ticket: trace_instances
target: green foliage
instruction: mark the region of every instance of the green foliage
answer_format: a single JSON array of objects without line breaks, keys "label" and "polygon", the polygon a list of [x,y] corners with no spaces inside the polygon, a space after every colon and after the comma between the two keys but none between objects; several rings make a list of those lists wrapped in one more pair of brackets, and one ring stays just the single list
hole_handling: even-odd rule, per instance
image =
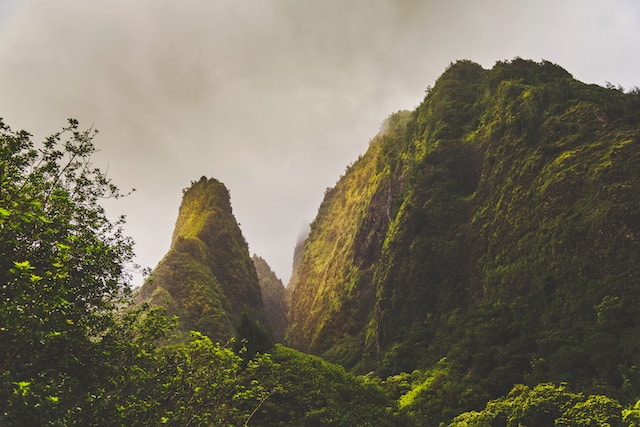
[{"label": "green foliage", "polygon": [[91,167],[94,131],[79,131],[77,121],[69,120],[69,126],[40,145],[33,144],[27,132],[14,132],[0,122],[0,311],[0,424],[4,426],[47,425],[119,426],[126,425],[246,425],[255,411],[275,391],[257,381],[256,372],[275,368],[267,354],[245,361],[230,349],[222,347],[196,332],[185,344],[157,348],[176,324],[159,309],[150,309],[146,304],[134,305],[124,268],[132,258],[131,241],[122,234],[123,219],[110,222],[98,202],[103,197],[120,197],[119,191],[100,170]]},{"label": "green foliage", "polygon": [[137,299],[166,307],[171,315],[178,315],[180,336],[185,336],[188,331],[197,330],[215,340],[223,342],[236,335],[242,313],[246,310],[263,325],[267,324],[256,271],[245,240],[232,212],[228,189],[219,181],[203,177],[184,192],[169,251],[156,267],[141,289]]},{"label": "green foliage", "polygon": [[237,345],[236,350],[240,352],[241,348],[246,353],[246,357],[253,357],[258,353],[266,353],[270,351],[275,344],[265,329],[254,320],[245,311],[241,316],[240,322],[237,328]]},{"label": "green foliage", "polygon": [[399,412],[418,425],[425,425],[438,423],[445,420],[449,420],[459,413],[461,408],[466,408],[477,405],[482,400],[471,387],[469,381],[452,367],[446,359],[442,359],[432,368],[425,371],[414,371],[408,389],[398,398]]},{"label": "green foliage", "polygon": [[[401,112],[390,118],[364,155],[350,167],[334,188],[328,190],[312,225],[296,275],[288,337],[294,347],[320,355],[356,371],[388,376],[417,369],[427,375],[411,394],[419,416],[422,409],[434,414],[440,409],[476,409],[480,400],[502,396],[516,383],[534,384],[567,381],[590,395],[607,395],[627,406],[640,396],[640,308],[640,213],[640,104],[638,95],[581,83],[560,67],[545,61],[537,63],[516,58],[487,70],[466,60],[454,63],[447,69],[414,112]],[[438,378],[450,378],[451,399],[432,390],[428,372],[436,372],[442,356],[454,367]]]},{"label": "green foliage", "polygon": [[630,427],[636,427],[640,426],[640,401],[638,401],[630,408],[624,409],[622,412],[622,419],[624,423]]},{"label": "green foliage", "polygon": [[617,401],[602,395],[592,395],[586,396],[581,393],[570,392],[565,385],[556,386],[548,383],[536,385],[533,389],[523,385],[516,385],[507,396],[488,402],[484,410],[477,412],[468,412],[457,416],[449,426],[454,427],[472,426],[483,427],[554,426],[571,426],[612,427],[630,425],[622,422],[621,413],[621,406]]},{"label": "green foliage", "polygon": [[152,417],[148,417],[146,425],[247,425],[253,414],[267,398],[277,391],[277,385],[272,388],[265,388],[256,377],[258,371],[270,371],[277,367],[267,354],[251,360],[248,364],[232,350],[213,343],[208,337],[193,331],[191,339],[188,343],[162,349],[157,361],[156,381],[158,388],[154,390],[150,400],[144,403],[155,406]]},{"label": "green foliage", "polygon": [[91,167],[93,131],[79,131],[77,121],[37,146],[28,135],[0,124],[0,425],[408,425],[497,426],[639,426],[640,366],[640,263],[640,103],[637,91],[630,93],[579,83],[559,66],[516,59],[487,70],[466,60],[450,65],[415,112],[400,111],[389,117],[367,151],[326,194],[297,264],[287,338],[296,348],[314,352],[357,372],[376,372],[359,377],[339,366],[273,343],[262,325],[267,325],[256,269],[232,212],[227,189],[216,180],[202,178],[185,191],[170,249],[138,296],[167,310],[132,305],[124,267],[132,260],[131,241],[122,234],[122,218],[111,223],[98,203],[101,198],[121,195],[100,170]]},{"label": "green foliage", "polygon": [[119,404],[131,395],[127,389],[145,377],[139,371],[148,361],[156,340],[168,330],[171,322],[158,311],[150,311],[145,307],[126,309],[130,297],[124,268],[132,259],[132,242],[122,234],[123,218],[111,223],[98,202],[105,197],[120,197],[121,193],[100,170],[91,166],[91,157],[95,150],[92,141],[96,131],[79,131],[76,120],[69,120],[69,126],[39,145],[34,144],[26,131],[14,132],[4,124],[0,124],[0,201],[2,208],[0,223],[0,376],[1,425],[67,425],[76,422],[86,425],[114,414]]},{"label": "green foliage", "polygon": [[253,416],[252,420],[256,425],[281,426],[295,425],[300,426],[393,426],[402,424],[401,419],[394,415],[394,405],[384,391],[379,383],[366,377],[359,377],[347,372],[341,367],[327,362],[317,357],[306,355],[280,345],[276,345],[271,356],[271,361],[279,366],[277,370],[268,369],[264,371],[258,370],[258,378],[264,385],[275,384],[279,385],[279,392],[272,395]]}]

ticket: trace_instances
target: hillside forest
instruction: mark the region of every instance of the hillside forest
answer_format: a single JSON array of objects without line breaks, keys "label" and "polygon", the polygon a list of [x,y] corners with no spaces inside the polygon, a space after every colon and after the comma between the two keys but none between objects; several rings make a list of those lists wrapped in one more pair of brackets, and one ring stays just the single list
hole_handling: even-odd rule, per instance
[{"label": "hillside forest", "polygon": [[451,63],[415,110],[391,113],[365,151],[326,192],[306,239],[294,249],[292,280],[285,287],[261,256],[251,254],[233,213],[229,191],[221,181],[203,176],[184,190],[169,250],[140,287],[132,286],[133,242],[124,232],[125,217],[110,219],[101,204],[104,199],[127,197],[93,162],[97,132],[72,119],[58,132],[40,142],[0,121],[0,426],[448,426],[453,427],[640,426],[640,90],[584,84],[556,64],[514,58],[487,69],[467,60]]}]

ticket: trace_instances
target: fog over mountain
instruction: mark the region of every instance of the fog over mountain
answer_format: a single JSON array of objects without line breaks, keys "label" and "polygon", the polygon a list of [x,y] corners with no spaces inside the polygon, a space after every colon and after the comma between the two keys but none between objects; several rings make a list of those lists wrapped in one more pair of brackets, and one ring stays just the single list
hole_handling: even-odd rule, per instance
[{"label": "fog over mountain", "polygon": [[640,83],[640,3],[632,0],[599,1],[591,0],[520,2],[497,0],[470,3],[461,1],[375,0],[304,2],[292,0],[238,1],[101,0],[92,1],[0,0],[0,117],[14,129],[23,128],[42,138],[63,126],[67,117],[77,118],[83,127],[93,126],[101,131],[95,142],[101,151],[96,160],[123,189],[138,189],[125,200],[107,203],[110,212],[128,215],[127,231],[137,242],[138,263],[153,267],[167,250],[183,190],[203,175],[217,178],[229,188],[234,211],[252,251],[265,258],[286,284],[297,238],[315,216],[325,188],[333,186],[345,167],[362,154],[390,111],[414,108],[448,64],[463,57],[490,68],[495,62],[517,56],[560,63],[579,80],[602,85],[607,81],[630,89]]}]

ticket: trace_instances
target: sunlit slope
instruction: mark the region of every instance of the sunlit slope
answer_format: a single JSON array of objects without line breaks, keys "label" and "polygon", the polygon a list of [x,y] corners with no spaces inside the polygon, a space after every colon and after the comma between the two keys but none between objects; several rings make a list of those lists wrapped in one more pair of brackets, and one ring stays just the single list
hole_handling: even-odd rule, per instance
[{"label": "sunlit slope", "polygon": [[489,70],[465,60],[451,65],[428,92],[422,104],[414,112],[400,112],[390,117],[367,150],[326,193],[308,237],[293,287],[288,338],[291,345],[361,371],[375,370],[385,374],[432,366],[445,356],[476,382],[493,391],[508,390],[513,383],[526,379],[597,382],[617,388],[624,382],[640,390],[636,366],[640,366],[640,213],[640,93],[583,84],[557,65],[516,59],[499,63]]},{"label": "sunlit slope", "polygon": [[233,215],[228,190],[220,181],[203,177],[184,192],[169,251],[157,266],[140,291],[140,300],[150,300],[155,305],[167,306],[170,314],[178,314],[180,330],[197,330],[219,340],[225,340],[234,335],[243,311],[247,312],[253,319],[264,324],[265,318],[257,275],[244,238]]}]

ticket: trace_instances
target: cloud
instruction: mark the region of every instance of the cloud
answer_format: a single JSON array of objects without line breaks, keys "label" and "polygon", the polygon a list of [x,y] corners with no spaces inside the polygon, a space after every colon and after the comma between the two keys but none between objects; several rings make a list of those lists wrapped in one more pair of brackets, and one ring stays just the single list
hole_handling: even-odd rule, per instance
[{"label": "cloud", "polygon": [[490,0],[485,2],[398,0],[366,0],[307,2],[288,0],[237,1],[229,0],[91,0],[0,0],[0,114],[13,128],[25,128],[43,137],[59,128],[71,116],[102,131],[96,141],[101,150],[96,162],[109,168],[110,175],[121,187],[139,189],[131,198],[107,207],[117,213],[126,212],[141,264],[153,266],[167,250],[183,187],[203,175],[221,179],[230,189],[234,210],[252,250],[265,258],[286,282],[290,271],[292,253],[301,225],[312,220],[326,187],[333,185],[345,168],[363,152],[385,118],[394,110],[415,108],[426,90],[453,60],[468,58],[489,67],[496,61],[518,56],[555,61],[579,78],[601,84],[607,81],[628,86],[637,85],[640,18],[637,2],[622,0],[606,3],[593,0],[521,2]]}]

